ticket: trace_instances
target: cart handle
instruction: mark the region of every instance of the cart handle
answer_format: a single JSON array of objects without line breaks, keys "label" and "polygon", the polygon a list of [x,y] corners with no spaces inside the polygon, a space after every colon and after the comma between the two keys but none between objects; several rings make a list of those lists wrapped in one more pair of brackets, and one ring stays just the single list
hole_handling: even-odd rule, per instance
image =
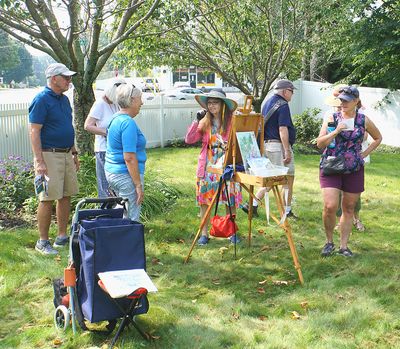
[{"label": "cart handle", "polygon": [[86,203],[90,204],[91,203],[120,203],[124,200],[123,199],[122,197],[109,197],[105,198],[86,198],[82,199],[79,203],[85,204]]},{"label": "cart handle", "polygon": [[[103,204],[102,206],[109,203],[116,203],[122,205],[125,201],[123,198],[119,197],[108,197],[106,198],[85,198],[79,201],[75,209],[75,214],[86,204],[96,203]],[[76,221],[75,218],[77,217],[74,217],[74,222]]]}]

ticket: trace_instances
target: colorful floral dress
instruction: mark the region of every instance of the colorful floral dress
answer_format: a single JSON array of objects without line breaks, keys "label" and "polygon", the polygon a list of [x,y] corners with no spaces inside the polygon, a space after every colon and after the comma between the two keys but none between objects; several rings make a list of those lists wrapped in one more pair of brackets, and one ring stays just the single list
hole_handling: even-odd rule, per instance
[{"label": "colorful floral dress", "polygon": [[[220,177],[220,175],[214,173],[208,172],[208,166],[217,164],[218,160],[223,162],[223,158],[225,151],[218,139],[219,132],[217,127],[213,125],[211,130],[210,139],[207,152],[207,161],[205,174],[203,178],[197,178],[196,198],[199,205],[210,205],[213,198],[218,189]],[[232,207],[234,205],[238,208],[242,200],[241,188],[239,184],[231,181],[227,182],[228,186],[229,201]],[[228,204],[225,191],[225,189],[221,194],[219,204]]]},{"label": "colorful floral dress", "polygon": [[[365,115],[357,112],[354,121],[354,130],[350,131],[341,131],[335,138],[335,148],[329,148],[327,147],[321,157],[320,168],[323,160],[329,156],[337,157],[338,156],[344,156],[345,160],[346,173],[352,173],[358,171],[364,165],[364,161],[361,156],[362,150],[362,144],[365,132]],[[341,112],[333,114],[335,124],[338,125],[343,119]]]}]

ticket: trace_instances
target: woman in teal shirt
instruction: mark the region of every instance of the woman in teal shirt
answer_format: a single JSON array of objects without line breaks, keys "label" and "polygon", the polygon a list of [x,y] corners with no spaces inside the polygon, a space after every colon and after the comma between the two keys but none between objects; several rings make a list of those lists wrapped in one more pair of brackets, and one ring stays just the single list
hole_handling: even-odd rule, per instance
[{"label": "woman in teal shirt", "polygon": [[140,221],[140,210],[144,195],[144,179],[145,163],[147,158],[145,149],[146,145],[146,139],[134,120],[134,118],[139,112],[142,105],[141,91],[133,85],[123,84],[117,88],[116,95],[116,101],[121,108],[109,126],[107,136],[107,147],[105,161],[105,169],[106,177],[111,189],[113,189],[117,195],[128,201],[127,208],[128,216],[131,220]]}]

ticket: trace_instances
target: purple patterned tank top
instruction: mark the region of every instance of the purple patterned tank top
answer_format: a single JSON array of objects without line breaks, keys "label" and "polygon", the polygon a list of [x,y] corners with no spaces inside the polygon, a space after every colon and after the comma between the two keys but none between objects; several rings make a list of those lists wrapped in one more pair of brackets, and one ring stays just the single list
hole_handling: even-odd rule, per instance
[{"label": "purple patterned tank top", "polygon": [[[346,173],[350,173],[358,171],[364,164],[364,161],[361,156],[362,148],[362,144],[365,132],[365,115],[358,112],[357,111],[354,122],[354,131],[341,131],[335,138],[335,148],[326,148],[321,157],[321,161],[329,156],[344,156],[345,160]],[[341,113],[333,113],[335,125],[339,124],[344,119]],[[321,169],[321,162],[320,166]]]}]

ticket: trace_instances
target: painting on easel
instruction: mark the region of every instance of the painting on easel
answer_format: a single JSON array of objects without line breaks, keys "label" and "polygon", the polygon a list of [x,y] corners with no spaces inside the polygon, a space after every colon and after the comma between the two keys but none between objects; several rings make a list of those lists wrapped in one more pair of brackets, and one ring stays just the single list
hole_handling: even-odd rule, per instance
[{"label": "painting on easel", "polygon": [[249,166],[248,161],[253,158],[260,158],[261,156],[260,152],[255,135],[254,131],[250,131],[246,132],[236,132],[237,141],[238,143],[245,170],[247,172]]}]

